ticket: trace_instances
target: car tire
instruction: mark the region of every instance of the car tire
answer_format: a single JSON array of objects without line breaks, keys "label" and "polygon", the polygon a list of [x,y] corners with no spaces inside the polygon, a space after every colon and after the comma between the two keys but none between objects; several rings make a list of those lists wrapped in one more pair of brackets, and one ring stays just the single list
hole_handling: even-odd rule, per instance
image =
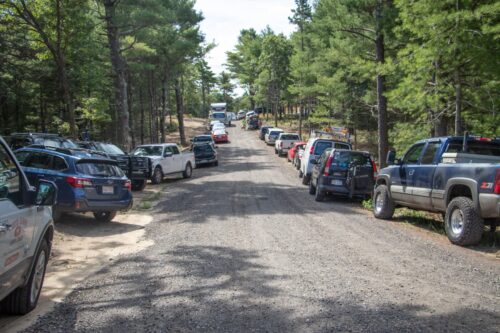
[{"label": "car tire", "polygon": [[116,216],[117,212],[115,211],[106,211],[104,212],[94,212],[93,214],[95,219],[100,222],[111,222]]},{"label": "car tire", "polygon": [[313,184],[312,178],[309,183],[309,193],[310,195],[314,195],[316,191],[316,187]]},{"label": "car tire", "polygon": [[278,154],[278,151],[275,147],[275,154]]},{"label": "car tire", "polygon": [[445,217],[445,230],[449,240],[454,244],[464,246],[478,244],[482,237],[484,228],[484,220],[479,215],[473,201],[467,197],[455,197],[448,205]]},{"label": "car tire", "polygon": [[309,175],[303,175],[302,180],[302,184],[304,185],[308,185],[310,181],[310,177],[312,176]]},{"label": "car tire", "polygon": [[214,161],[214,166],[218,166],[218,161],[216,161],[215,163]]},{"label": "car tire", "polygon": [[147,181],[146,179],[137,179],[131,181],[132,185],[132,190],[135,191],[142,191],[146,187]]},{"label": "car tire", "polygon": [[151,179],[152,183],[156,185],[156,184],[160,184],[163,180],[163,173],[161,167],[157,166],[154,170],[153,175]]},{"label": "car tire", "polygon": [[389,195],[389,191],[386,185],[380,185],[375,188],[373,199],[373,212],[375,217],[381,219],[391,219],[393,216],[395,210],[395,206],[393,201]]},{"label": "car tire", "polygon": [[28,313],[36,307],[42,288],[46,270],[47,263],[50,256],[50,248],[46,240],[44,239],[41,244],[34,258],[35,258],[34,265],[25,286],[16,289],[2,301],[1,307],[4,312],[13,315],[23,315]]},{"label": "car tire", "polygon": [[299,167],[298,171],[299,169],[298,176],[300,178],[304,177],[303,176],[303,173],[300,169]]},{"label": "car tire", "polygon": [[186,178],[191,178],[192,174],[192,168],[191,163],[187,163],[184,171],[183,172],[183,178],[188,179]]},{"label": "car tire", "polygon": [[[314,192],[315,197],[314,198],[316,202],[320,202],[324,201],[325,197],[325,193],[321,190],[319,186],[317,185],[315,188],[315,194]],[[312,181],[311,182],[312,184]]]},{"label": "car tire", "polygon": [[296,166],[295,164],[297,170],[301,169],[300,168],[300,160],[297,160],[296,162]]}]

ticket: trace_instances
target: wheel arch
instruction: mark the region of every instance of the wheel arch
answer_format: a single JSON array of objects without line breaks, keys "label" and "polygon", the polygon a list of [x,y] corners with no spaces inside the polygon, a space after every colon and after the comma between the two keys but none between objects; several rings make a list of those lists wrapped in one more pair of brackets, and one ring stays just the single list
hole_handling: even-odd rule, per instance
[{"label": "wheel arch", "polygon": [[470,198],[473,202],[477,209],[479,204],[478,195],[478,191],[476,190],[478,185],[476,181],[471,179],[465,178],[451,178],[447,183],[445,191],[445,205],[447,206],[454,198],[462,196]]},{"label": "wheel arch", "polygon": [[50,252],[52,247],[52,243],[54,234],[54,225],[52,219],[45,227],[41,235],[44,235],[38,239],[37,243],[29,268],[26,273],[22,286],[26,286],[32,271],[33,270],[35,265],[36,255],[38,252],[41,246],[43,241],[46,241],[49,248],[49,251],[47,261],[50,257]]}]

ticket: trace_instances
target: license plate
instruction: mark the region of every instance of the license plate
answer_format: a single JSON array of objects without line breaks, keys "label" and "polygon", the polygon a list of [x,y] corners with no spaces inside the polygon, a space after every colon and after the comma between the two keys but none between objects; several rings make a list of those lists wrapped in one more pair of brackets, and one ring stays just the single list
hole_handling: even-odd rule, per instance
[{"label": "license plate", "polygon": [[331,184],[335,186],[342,186],[343,184],[342,180],[332,180]]},{"label": "license plate", "polygon": [[105,194],[114,194],[114,187],[112,186],[102,186],[102,193]]}]

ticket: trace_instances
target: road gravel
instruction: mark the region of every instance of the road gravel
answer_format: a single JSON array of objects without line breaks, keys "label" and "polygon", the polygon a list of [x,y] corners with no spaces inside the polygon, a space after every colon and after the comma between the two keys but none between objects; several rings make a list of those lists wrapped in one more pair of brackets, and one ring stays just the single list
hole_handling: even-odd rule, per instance
[{"label": "road gravel", "polygon": [[27,332],[369,332],[500,332],[500,266],[498,261],[448,243],[390,222],[375,220],[356,203],[343,199],[332,199],[317,204],[301,184],[295,170],[257,138],[256,134],[233,127],[229,130],[231,143],[219,146],[220,167],[196,169],[192,179],[176,181],[167,187],[155,209],[154,221],[146,226],[146,237],[155,244],[137,253],[123,256],[81,284],[51,312],[39,319]]}]

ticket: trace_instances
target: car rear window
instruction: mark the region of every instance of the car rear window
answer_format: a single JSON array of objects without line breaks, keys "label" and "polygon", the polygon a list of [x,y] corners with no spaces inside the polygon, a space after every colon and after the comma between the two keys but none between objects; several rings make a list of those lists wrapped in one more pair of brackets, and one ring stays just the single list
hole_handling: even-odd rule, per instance
[{"label": "car rear window", "polygon": [[[494,156],[500,156],[500,144],[494,142],[480,141],[468,141],[467,145],[468,153],[473,154],[485,155]],[[462,152],[463,146],[463,142],[451,142],[447,148],[446,152],[451,153],[457,153]]]},{"label": "car rear window", "polygon": [[357,165],[362,165],[371,166],[371,159],[367,154],[358,152],[342,151],[335,151],[332,162],[332,166],[336,166],[344,168],[348,168],[350,164],[353,163]]},{"label": "car rear window", "polygon": [[78,172],[84,175],[96,177],[123,177],[124,175],[123,171],[116,165],[114,164],[102,162],[80,162],[76,164],[76,168]]},{"label": "car rear window", "polygon": [[288,135],[283,135],[281,136],[281,140],[299,140],[299,136],[298,135],[290,134],[286,134]]},{"label": "car rear window", "polygon": [[224,119],[226,118],[226,114],[224,113],[213,113],[212,115],[213,119]]},{"label": "car rear window", "polygon": [[314,150],[314,155],[321,155],[327,148],[331,148],[332,146],[332,142],[330,141],[317,141]]},{"label": "car rear window", "polygon": [[208,144],[206,145],[195,146],[193,150],[194,150],[195,153],[202,153],[206,152],[211,153],[209,152],[214,152],[213,148],[209,145]]},{"label": "car rear window", "polygon": [[208,142],[212,141],[212,138],[209,136],[199,136],[194,138],[194,142]]},{"label": "car rear window", "polygon": [[109,154],[120,155],[124,155],[125,153],[118,147],[116,145],[104,143],[96,143],[96,145],[99,149],[101,151]]}]

